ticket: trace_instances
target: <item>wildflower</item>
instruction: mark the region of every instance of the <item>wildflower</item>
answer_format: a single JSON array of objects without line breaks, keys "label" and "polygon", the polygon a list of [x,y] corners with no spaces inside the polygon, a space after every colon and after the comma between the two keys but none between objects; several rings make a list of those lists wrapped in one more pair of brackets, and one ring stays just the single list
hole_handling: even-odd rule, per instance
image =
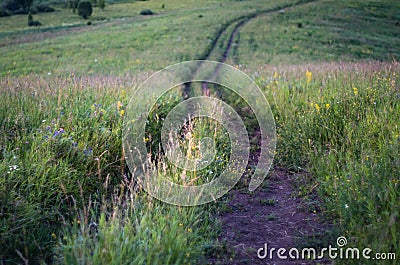
[{"label": "wildflower", "polygon": [[122,105],[121,101],[118,101],[117,103],[117,107],[118,111],[123,107],[123,103]]},{"label": "wildflower", "polygon": [[15,170],[15,171],[19,170],[17,165],[11,165],[13,166],[9,166],[9,171],[11,171]]},{"label": "wildflower", "polygon": [[344,205],[345,209],[348,209],[350,207],[346,204]]},{"label": "wildflower", "polygon": [[124,110],[120,110],[119,113],[120,117],[122,117],[123,116],[125,111]]},{"label": "wildflower", "polygon": [[54,138],[63,133],[64,133],[64,129],[62,128],[61,128],[57,131],[55,131],[52,137],[53,138]]},{"label": "wildflower", "polygon": [[329,109],[331,105],[328,103],[325,104],[326,109]]},{"label": "wildflower", "polygon": [[355,94],[357,96],[358,95],[358,91],[357,87],[353,87],[354,96]]},{"label": "wildflower", "polygon": [[276,79],[279,77],[279,74],[276,72],[275,71],[273,76],[275,80]]},{"label": "wildflower", "polygon": [[179,223],[179,226],[182,227],[184,225],[181,223]]},{"label": "wildflower", "polygon": [[189,228],[186,230],[190,233],[193,231],[191,230],[193,229]]},{"label": "wildflower", "polygon": [[306,73],[307,83],[310,83],[312,80],[312,73],[311,72],[307,70]]},{"label": "wildflower", "polygon": [[56,239],[56,235],[53,233],[52,232],[51,236],[53,240]]},{"label": "wildflower", "polygon": [[315,109],[319,112],[320,111],[320,107],[319,104],[316,103],[315,105]]},{"label": "wildflower", "polygon": [[92,151],[92,149],[93,148],[89,147],[83,151],[84,154],[88,156],[91,155]]},{"label": "wildflower", "polygon": [[148,139],[147,137],[143,139],[145,141],[143,142],[148,142],[149,141],[149,137]]}]

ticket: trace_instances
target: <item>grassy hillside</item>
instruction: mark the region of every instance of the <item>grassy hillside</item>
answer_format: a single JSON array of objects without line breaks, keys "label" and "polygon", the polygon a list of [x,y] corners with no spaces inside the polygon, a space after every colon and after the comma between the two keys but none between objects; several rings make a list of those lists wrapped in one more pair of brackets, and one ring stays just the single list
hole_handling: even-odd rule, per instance
[{"label": "grassy hillside", "polygon": [[327,0],[308,4],[295,8],[286,8],[284,13],[278,13],[268,16],[261,16],[245,25],[234,40],[237,44],[234,48],[229,62],[239,64],[290,64],[329,61],[353,61],[365,59],[386,60],[399,60],[400,30],[400,4],[395,1],[331,1]]},{"label": "grassy hillside", "polygon": [[[194,59],[226,60],[251,76],[267,96],[276,119],[278,143],[275,165],[284,167],[292,172],[307,172],[307,176],[295,189],[309,205],[309,210],[319,212],[334,223],[339,234],[349,238],[349,246],[370,247],[376,252],[394,252],[400,257],[399,225],[400,199],[400,145],[400,91],[399,87],[400,5],[397,1],[322,0],[302,3],[290,0],[268,1],[263,0],[245,1],[224,0],[180,1],[117,1],[102,11],[96,7],[89,25],[70,10],[56,5],[57,12],[33,15],[44,26],[32,29],[26,26],[27,16],[0,17],[0,264],[43,263],[90,264],[206,264],[211,257],[224,254],[216,242],[220,227],[215,214],[220,211],[217,204],[194,207],[179,207],[167,205],[152,198],[138,185],[126,166],[121,142],[122,123],[130,96],[150,74],[171,64]],[[215,128],[214,141],[221,143],[220,153],[230,153],[230,147],[222,144],[227,140],[215,121],[200,121],[193,134],[195,142]],[[174,90],[155,108],[161,113],[166,113],[180,101],[180,91]],[[159,119],[149,117],[149,134],[159,135]],[[158,14],[151,16],[138,15],[142,9],[150,9]],[[363,260],[341,260],[342,264],[363,264]],[[180,178],[179,172],[170,172],[172,178]],[[227,57],[222,56],[229,46]]]}]

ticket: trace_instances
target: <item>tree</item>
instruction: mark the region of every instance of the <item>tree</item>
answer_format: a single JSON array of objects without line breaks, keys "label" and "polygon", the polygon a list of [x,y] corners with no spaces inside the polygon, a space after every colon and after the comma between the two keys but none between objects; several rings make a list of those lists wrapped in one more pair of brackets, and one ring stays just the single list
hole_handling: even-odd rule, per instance
[{"label": "tree", "polygon": [[90,1],[80,1],[78,5],[78,15],[84,17],[82,18],[86,19],[90,16],[91,16],[93,10],[92,5]]},{"label": "tree", "polygon": [[31,6],[33,2],[33,0],[17,0],[17,1],[23,10],[25,12],[29,12]]},{"label": "tree", "polygon": [[98,0],[98,7],[103,10],[105,7],[105,0]]}]

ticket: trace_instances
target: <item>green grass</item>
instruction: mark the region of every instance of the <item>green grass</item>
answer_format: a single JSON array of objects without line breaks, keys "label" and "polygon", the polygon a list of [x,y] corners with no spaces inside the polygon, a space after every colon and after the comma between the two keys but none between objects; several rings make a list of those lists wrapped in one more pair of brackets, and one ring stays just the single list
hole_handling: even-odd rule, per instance
[{"label": "green grass", "polygon": [[[311,174],[304,182],[308,188],[301,189],[302,196],[312,195],[312,191],[316,186],[323,203],[323,211],[326,217],[332,217],[341,229],[341,233],[348,238],[353,246],[362,247],[369,246],[376,252],[400,252],[399,232],[400,172],[399,158],[400,152],[400,130],[398,121],[400,120],[399,67],[398,63],[382,63],[372,62],[349,64],[320,64],[283,68],[286,72],[273,72],[272,68],[260,70],[259,85],[264,88],[275,114],[278,137],[276,163],[295,171],[309,170]],[[387,264],[395,264],[392,260]],[[311,74],[306,74],[308,68]]]},{"label": "green grass", "polygon": [[260,16],[246,24],[240,31],[235,40],[238,44],[227,61],[232,64],[256,65],[269,64],[275,65],[344,60],[349,61],[364,59],[387,60],[399,60],[400,33],[399,29],[400,15],[398,11],[400,7],[399,1],[340,1],[324,0],[313,3],[309,3],[293,9],[287,8],[284,14],[278,13],[268,16]]},{"label": "green grass", "polygon": [[[103,12],[95,8],[91,27],[68,10],[33,16],[44,24],[42,28],[27,28],[25,15],[0,18],[0,136],[0,261],[12,264],[23,263],[26,258],[31,263],[97,264],[120,263],[178,264],[207,263],[207,254],[213,247],[219,228],[210,205],[193,208],[170,206],[149,198],[133,180],[125,164],[121,141],[122,119],[130,97],[139,84],[151,73],[173,63],[200,58],[209,52],[219,32],[221,37],[210,57],[218,60],[233,28],[228,23],[264,10],[293,3],[295,1],[161,1],[152,0],[109,4]],[[228,62],[237,66],[253,77],[266,94],[275,116],[279,141],[275,163],[293,171],[310,171],[298,191],[304,197],[317,190],[322,202],[323,213],[334,221],[353,246],[370,247],[375,251],[395,252],[400,255],[399,228],[399,179],[400,107],[399,81],[400,67],[395,60],[399,60],[398,3],[394,1],[336,1],[325,0],[303,5],[285,12],[258,16],[239,29]],[[212,131],[214,124],[206,121],[196,128],[196,140]],[[229,152],[223,130],[216,130],[220,153]],[[160,127],[156,120],[152,119],[147,132],[158,136]],[[143,17],[137,14],[147,7],[159,15]],[[179,172],[171,171],[171,179],[179,179]],[[259,201],[267,206],[273,206],[274,201]],[[166,102],[168,111],[176,101]],[[216,172],[222,169],[214,163],[212,170]],[[246,126],[254,126],[254,121],[248,120]],[[148,145],[158,146],[156,139]],[[367,60],[390,61],[383,63]]]},{"label": "green grass", "polygon": [[[84,260],[98,264],[142,263],[146,261],[152,264],[186,264],[190,261],[202,259],[201,254],[211,242],[215,232],[208,229],[211,221],[210,207],[184,207],[170,206],[150,198],[134,180],[125,167],[121,139],[122,122],[129,95],[137,87],[115,86],[114,80],[95,78],[87,80],[70,77],[66,79],[26,79],[23,85],[16,79],[4,79],[5,88],[1,91],[1,106],[13,106],[9,112],[1,111],[1,173],[0,188],[1,209],[1,259],[8,263],[20,263],[24,258],[34,263],[55,261],[66,264],[81,264]],[[194,131],[200,133],[211,126],[204,124]],[[170,177],[177,180],[179,172],[170,171]],[[54,90],[51,85],[64,83],[61,88]],[[85,86],[96,82],[103,84],[95,87]],[[24,86],[22,90],[14,88],[18,84]],[[177,104],[164,100],[164,104]],[[106,83],[112,82],[112,87]]]},{"label": "green grass", "polygon": [[[239,16],[254,12],[258,9],[273,7],[288,2],[284,0],[266,4],[265,1],[258,0],[253,2],[219,1],[202,1],[197,5],[189,3],[185,4],[186,8],[163,13],[155,17],[143,16],[133,13],[128,17],[107,23],[101,23],[93,30],[93,26],[80,25],[69,32],[65,29],[71,27],[59,25],[54,28],[23,31],[24,33],[3,37],[4,47],[0,47],[3,62],[0,68],[0,75],[48,74],[65,76],[74,73],[78,75],[92,75],[96,74],[115,75],[123,75],[138,71],[155,71],[171,64],[183,61],[202,58],[211,45],[216,34],[225,23]],[[15,45],[7,44],[15,38],[19,40],[27,40],[39,38],[39,41]],[[131,5],[138,5],[142,8],[146,2],[136,2]],[[182,0],[167,4],[173,6],[178,2],[180,7]],[[50,35],[42,35],[43,31],[49,31]],[[43,16],[52,16],[52,14],[43,14]],[[50,36],[54,34],[60,34],[55,37]],[[158,1],[160,7],[163,1]]]}]

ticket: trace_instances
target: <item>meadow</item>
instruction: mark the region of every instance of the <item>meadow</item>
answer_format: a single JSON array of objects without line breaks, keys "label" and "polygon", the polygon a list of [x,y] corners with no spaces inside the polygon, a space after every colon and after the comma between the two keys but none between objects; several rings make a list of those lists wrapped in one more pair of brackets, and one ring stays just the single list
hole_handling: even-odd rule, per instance
[{"label": "meadow", "polygon": [[[335,236],[344,235],[354,247],[369,247],[376,252],[394,252],[400,259],[400,123],[400,67],[399,62],[400,30],[400,4],[395,1],[322,0],[318,1],[237,1],[232,0],[148,1],[115,1],[103,10],[94,8],[91,25],[60,5],[55,5],[57,12],[34,15],[44,26],[29,29],[26,14],[0,18],[0,159],[0,264],[208,264],[212,257],[224,255],[224,248],[217,239],[221,229],[219,218],[223,201],[196,207],[181,207],[165,204],[149,196],[136,181],[127,168],[122,146],[122,127],[131,95],[149,75],[171,64],[194,59],[226,60],[252,77],[267,97],[274,115],[278,139],[274,167],[282,167],[295,174],[304,173],[296,183],[294,196],[302,197],[308,211],[314,211],[333,223]],[[220,156],[230,151],[224,132],[215,121],[200,121],[193,136],[197,140],[217,127],[214,139],[219,145]],[[174,91],[158,103],[155,110],[164,115],[181,100],[179,91]],[[149,118],[148,135],[158,136],[160,132],[159,118]],[[364,260],[341,260],[337,264],[364,264]],[[226,58],[221,57],[232,34],[232,46]],[[142,9],[152,9],[157,15],[147,16],[138,15]],[[148,145],[157,147],[159,140],[148,137]],[[179,172],[170,171],[171,179],[179,179]],[[213,166],[213,172],[221,171],[222,164]],[[232,32],[240,21],[244,21],[233,36]],[[378,264],[397,264],[393,259]]]}]

